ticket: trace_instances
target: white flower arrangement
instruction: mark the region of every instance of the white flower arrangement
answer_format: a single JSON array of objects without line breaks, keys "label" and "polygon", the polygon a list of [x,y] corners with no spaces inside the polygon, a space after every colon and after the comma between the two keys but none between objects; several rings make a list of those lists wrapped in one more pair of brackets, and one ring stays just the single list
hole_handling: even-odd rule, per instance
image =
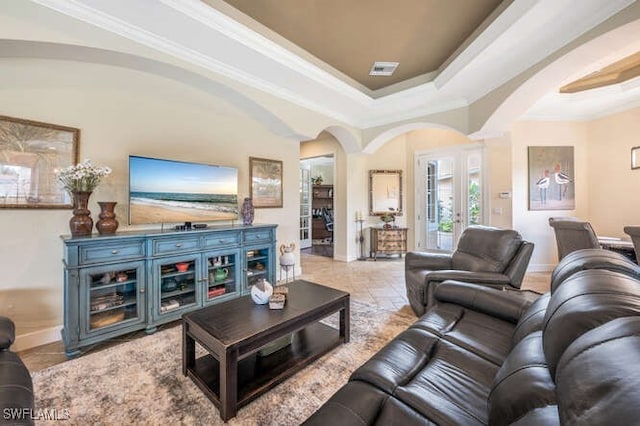
[{"label": "white flower arrangement", "polygon": [[74,166],[70,166],[62,169],[56,170],[56,178],[64,187],[69,193],[78,192],[91,192],[97,187],[103,177],[108,176],[113,171],[108,167],[98,167],[93,165],[89,159],[85,159],[84,161]]}]

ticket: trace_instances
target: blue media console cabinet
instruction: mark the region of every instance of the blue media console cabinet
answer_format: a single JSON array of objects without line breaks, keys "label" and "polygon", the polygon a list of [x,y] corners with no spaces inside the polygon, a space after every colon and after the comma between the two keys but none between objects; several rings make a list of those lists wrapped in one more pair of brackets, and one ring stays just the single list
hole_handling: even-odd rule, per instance
[{"label": "blue media console cabinet", "polygon": [[179,319],[184,313],[249,293],[252,284],[263,277],[274,285],[276,279],[275,268],[276,225],[219,226],[183,231],[129,231],[108,235],[96,235],[81,237],[62,236],[64,248],[64,327],[62,334],[66,355],[71,358],[81,353],[81,348],[133,331],[144,329],[149,333],[155,332],[158,325]]}]

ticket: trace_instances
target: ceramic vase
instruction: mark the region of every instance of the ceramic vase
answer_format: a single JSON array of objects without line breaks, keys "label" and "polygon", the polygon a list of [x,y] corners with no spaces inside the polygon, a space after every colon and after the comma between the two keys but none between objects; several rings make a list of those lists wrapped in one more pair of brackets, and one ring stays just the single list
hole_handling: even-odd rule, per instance
[{"label": "ceramic vase", "polygon": [[288,245],[282,244],[280,247],[280,251],[281,255],[280,260],[280,265],[286,267],[295,265],[295,256],[294,252],[295,248],[295,243],[291,243]]},{"label": "ceramic vase", "polygon": [[258,282],[251,286],[251,298],[255,304],[266,304],[269,302],[269,298],[273,293],[273,286],[265,279],[260,279]]},{"label": "ceramic vase", "polygon": [[108,202],[97,202],[101,209],[98,222],[96,224],[97,231],[101,234],[114,234],[119,226],[114,210],[117,202],[110,201]]},{"label": "ceramic vase", "polygon": [[90,215],[90,211],[88,208],[88,203],[91,192],[89,191],[75,191],[72,193],[73,201],[73,215],[69,222],[70,230],[72,236],[80,236],[91,235],[93,227],[93,221]]},{"label": "ceramic vase", "polygon": [[241,214],[243,221],[243,225],[252,225],[254,218],[254,207],[251,198],[247,197],[244,200],[241,210]]}]

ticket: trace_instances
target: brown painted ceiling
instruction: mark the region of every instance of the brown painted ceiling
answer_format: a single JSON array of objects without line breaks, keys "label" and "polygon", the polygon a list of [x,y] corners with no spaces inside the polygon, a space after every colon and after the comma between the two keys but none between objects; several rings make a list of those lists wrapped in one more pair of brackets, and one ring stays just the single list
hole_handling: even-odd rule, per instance
[{"label": "brown painted ceiling", "polygon": [[[438,70],[492,13],[501,4],[503,0],[223,0],[228,4],[369,89],[375,90]],[[396,62],[400,63],[393,76],[387,77],[382,76],[374,77],[368,75],[374,61]],[[216,0],[202,0],[215,7]]]}]

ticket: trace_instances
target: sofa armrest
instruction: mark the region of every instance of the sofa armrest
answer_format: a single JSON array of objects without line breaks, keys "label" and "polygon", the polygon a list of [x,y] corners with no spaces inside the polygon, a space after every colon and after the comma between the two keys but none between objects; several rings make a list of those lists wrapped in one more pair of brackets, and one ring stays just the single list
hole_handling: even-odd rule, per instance
[{"label": "sofa armrest", "polygon": [[439,302],[456,304],[472,310],[484,313],[516,324],[520,318],[537,297],[532,293],[516,291],[504,290],[471,283],[450,280],[443,282],[437,286],[434,293],[435,299]]},{"label": "sofa armrest", "polygon": [[452,255],[445,253],[436,253],[414,252],[408,252],[405,257],[405,269],[422,269],[431,270],[452,269]]},{"label": "sofa armrest", "polygon": [[475,272],[459,270],[440,270],[431,272],[426,275],[425,280],[429,282],[440,282],[448,280],[453,280],[471,283],[479,283],[504,286],[512,284],[511,283],[510,277],[502,273],[490,272]]},{"label": "sofa armrest", "polygon": [[534,249],[534,243],[523,241],[518,251],[507,268],[504,273],[510,277],[510,283],[513,287],[520,288],[521,286],[527,269]]},{"label": "sofa armrest", "polygon": [[15,326],[12,320],[6,317],[0,316],[0,350],[4,350],[9,349],[15,340]]}]

